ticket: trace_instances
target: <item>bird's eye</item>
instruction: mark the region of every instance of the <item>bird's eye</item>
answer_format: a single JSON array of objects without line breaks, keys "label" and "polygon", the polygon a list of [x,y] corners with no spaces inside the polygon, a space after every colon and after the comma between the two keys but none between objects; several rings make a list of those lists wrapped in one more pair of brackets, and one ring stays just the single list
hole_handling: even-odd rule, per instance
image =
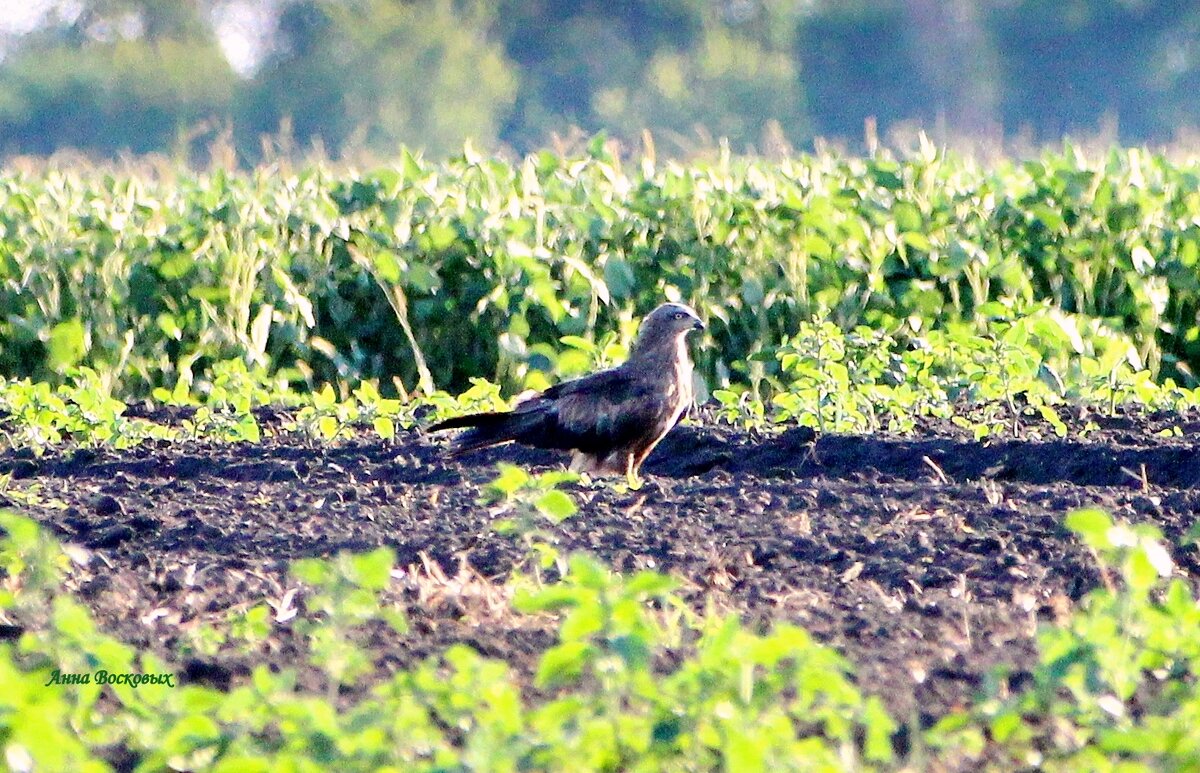
[{"label": "bird's eye", "polygon": [[681,312],[676,312],[673,316],[674,319],[679,320],[683,319],[685,315]]}]

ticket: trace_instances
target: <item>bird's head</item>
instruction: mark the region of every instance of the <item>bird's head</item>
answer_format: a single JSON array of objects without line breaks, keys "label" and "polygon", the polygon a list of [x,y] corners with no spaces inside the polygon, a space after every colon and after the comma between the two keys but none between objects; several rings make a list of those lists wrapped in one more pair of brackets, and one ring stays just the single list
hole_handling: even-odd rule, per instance
[{"label": "bird's head", "polygon": [[655,348],[674,342],[695,330],[704,330],[705,326],[695,311],[687,305],[675,303],[666,303],[659,306],[644,319],[639,330],[635,351]]}]

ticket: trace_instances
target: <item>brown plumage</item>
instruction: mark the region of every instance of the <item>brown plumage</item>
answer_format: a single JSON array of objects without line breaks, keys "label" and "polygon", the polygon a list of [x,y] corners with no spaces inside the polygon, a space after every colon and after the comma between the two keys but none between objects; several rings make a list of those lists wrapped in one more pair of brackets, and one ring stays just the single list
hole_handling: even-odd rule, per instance
[{"label": "brown plumage", "polygon": [[554,386],[520,404],[511,412],[474,414],[441,421],[428,429],[435,431],[456,428],[470,428],[456,439],[452,452],[456,455],[513,441],[536,447],[574,451],[572,468],[582,471],[623,473],[633,481],[649,453],[685,413],[693,401],[692,368],[685,341],[689,331],[705,329],[695,311],[682,304],[664,303],[644,319],[628,360],[622,365]]}]

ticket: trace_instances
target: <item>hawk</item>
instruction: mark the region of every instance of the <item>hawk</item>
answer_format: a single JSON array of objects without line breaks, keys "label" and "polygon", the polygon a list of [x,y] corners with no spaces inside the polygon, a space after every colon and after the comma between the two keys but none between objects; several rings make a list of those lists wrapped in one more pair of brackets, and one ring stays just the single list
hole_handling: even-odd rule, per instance
[{"label": "hawk", "polygon": [[452,456],[513,441],[535,447],[573,451],[572,470],[594,473],[624,473],[631,484],[638,480],[638,470],[652,450],[677,423],[693,403],[692,366],[685,341],[689,333],[705,327],[694,310],[683,304],[665,303],[644,318],[627,361],[619,366],[556,385],[520,403],[511,412],[481,413],[448,419],[431,426],[428,431],[469,428],[454,441]]}]

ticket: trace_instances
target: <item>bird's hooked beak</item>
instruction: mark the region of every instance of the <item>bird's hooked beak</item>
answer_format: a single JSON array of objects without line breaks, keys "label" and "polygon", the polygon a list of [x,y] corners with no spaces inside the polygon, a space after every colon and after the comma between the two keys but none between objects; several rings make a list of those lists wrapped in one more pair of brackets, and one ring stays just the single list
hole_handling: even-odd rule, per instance
[{"label": "bird's hooked beak", "polygon": [[692,325],[692,329],[702,331],[706,329],[704,324],[700,319],[696,319]]}]

